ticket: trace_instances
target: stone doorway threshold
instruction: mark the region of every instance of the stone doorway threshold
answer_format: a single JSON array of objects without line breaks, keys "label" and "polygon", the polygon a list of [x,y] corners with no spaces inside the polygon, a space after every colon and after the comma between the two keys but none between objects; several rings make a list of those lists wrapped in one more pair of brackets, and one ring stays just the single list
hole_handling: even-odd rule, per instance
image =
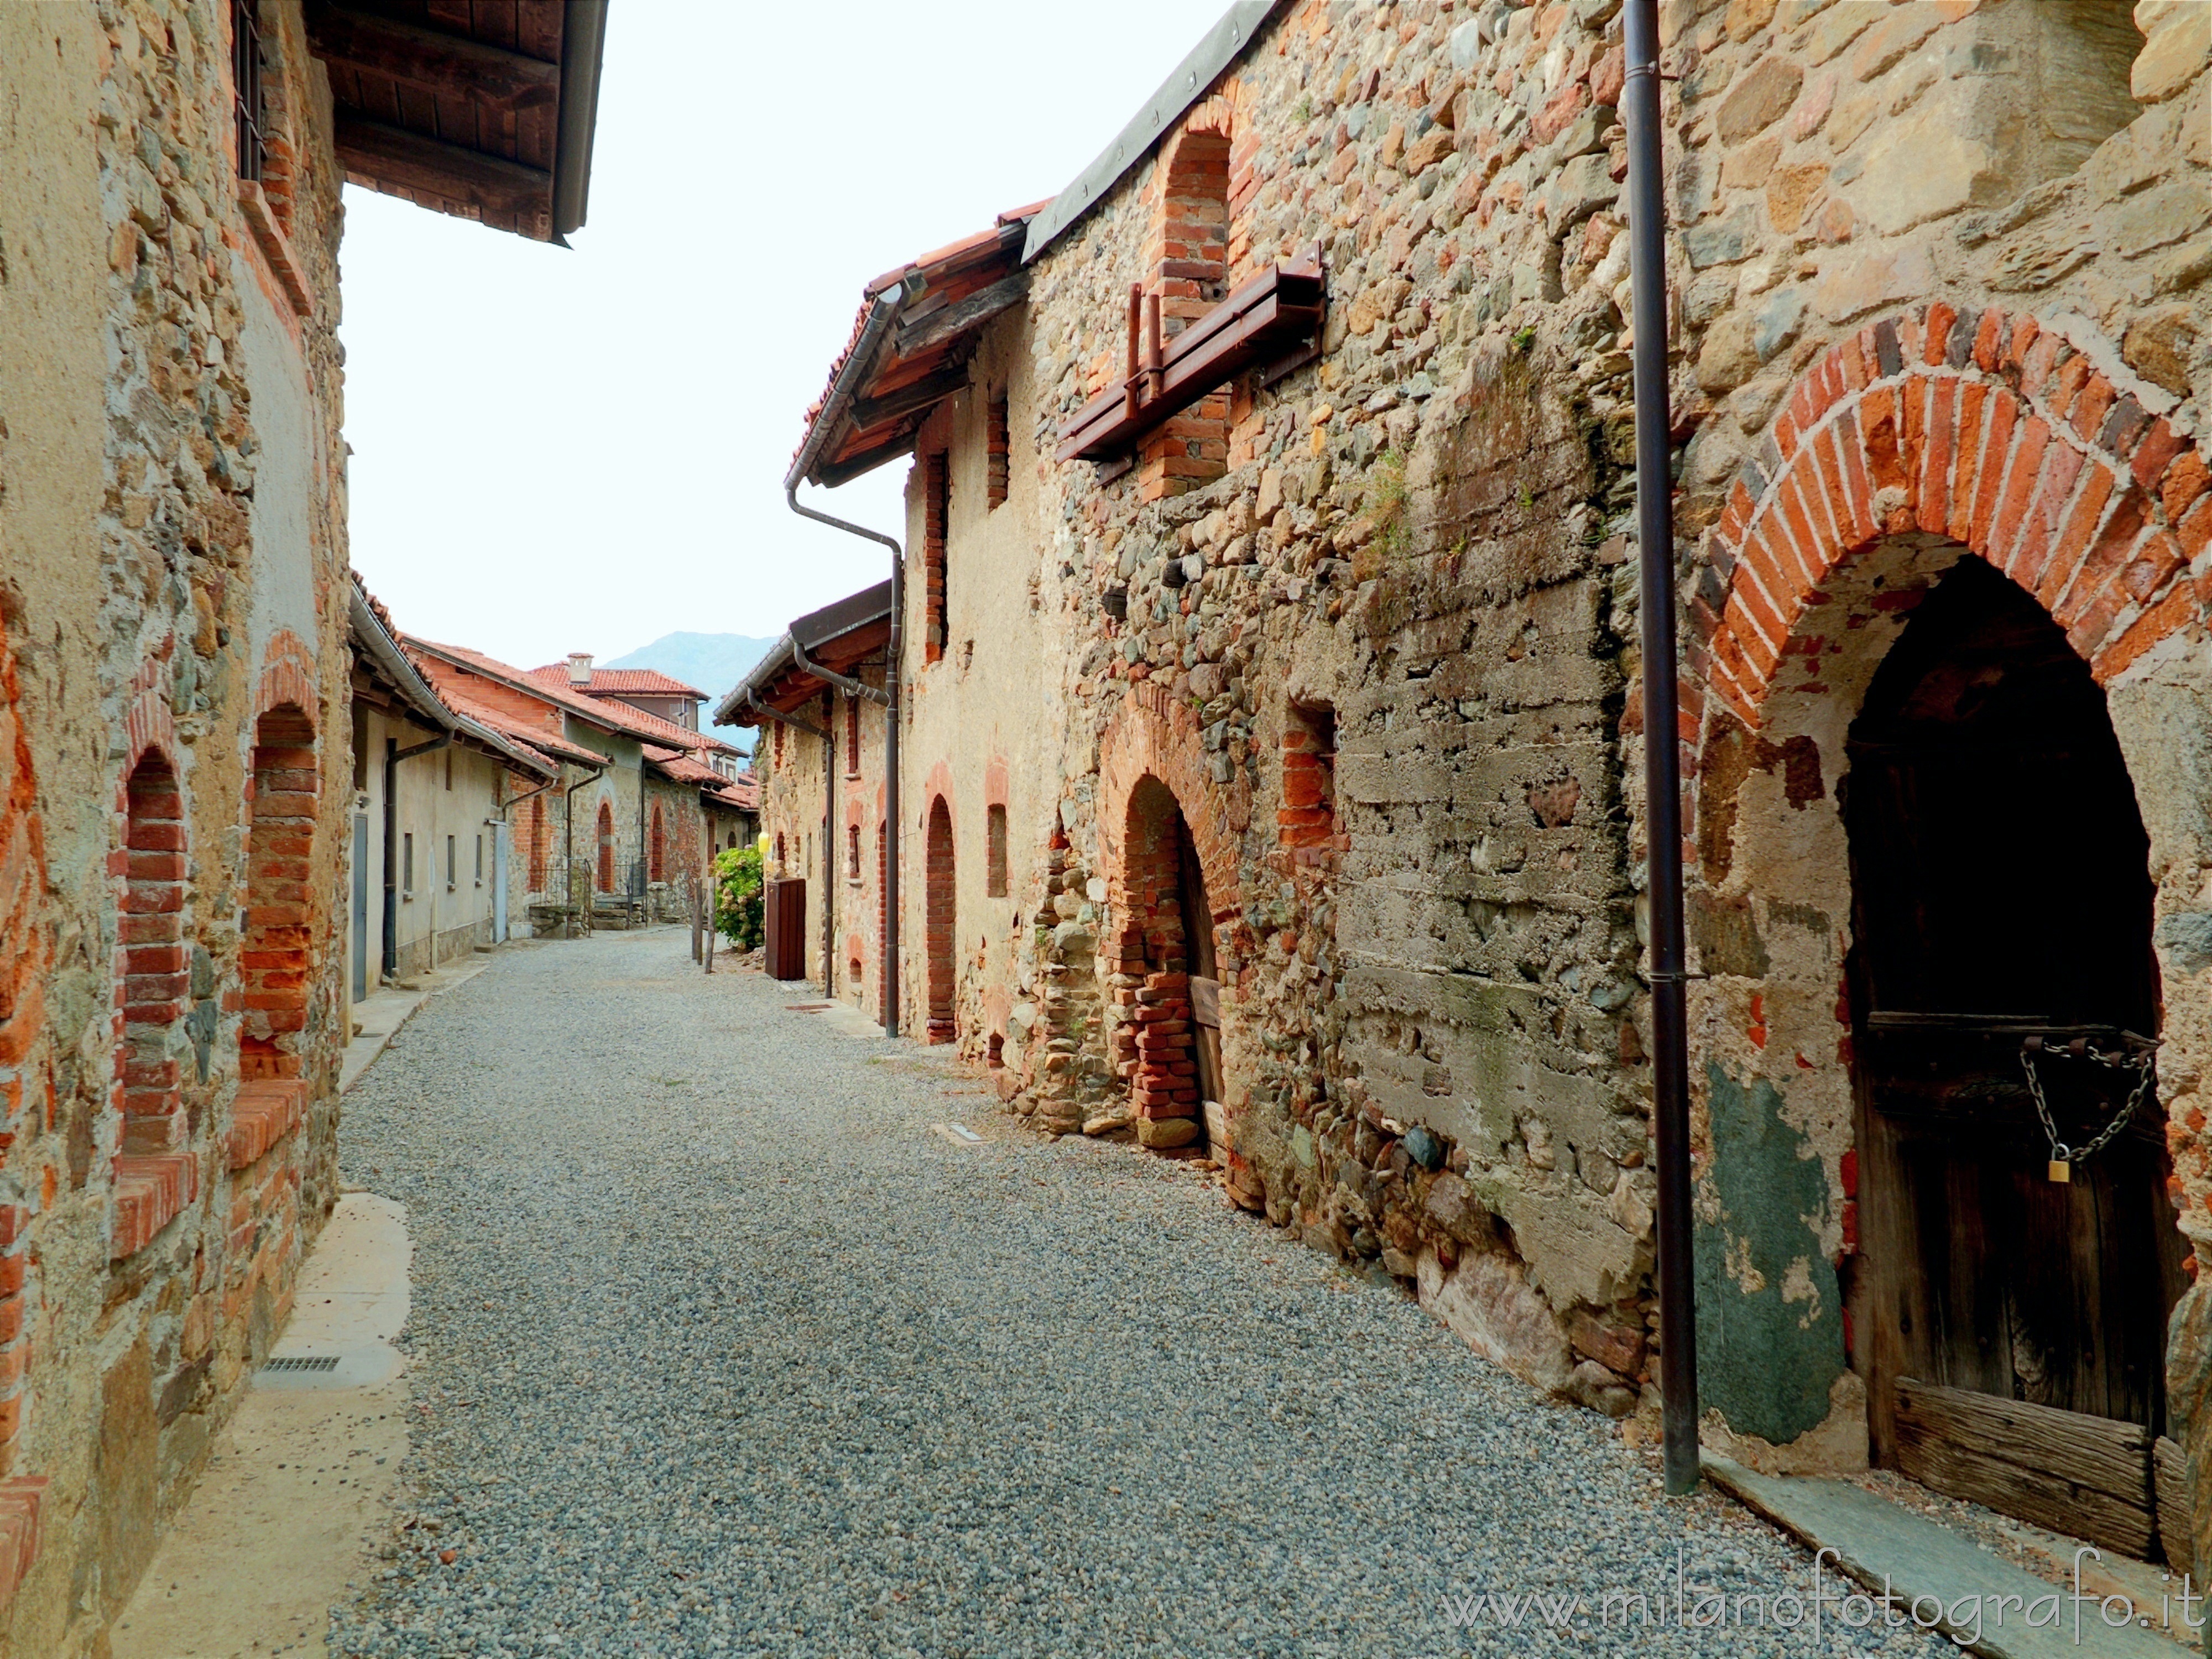
[{"label": "stone doorway threshold", "polygon": [[271,1358],[337,1357],[329,1371],[261,1371],[216,1440],[208,1467],[184,1508],[167,1526],[134,1594],[108,1633],[112,1659],[258,1659],[275,1654],[324,1656],[329,1610],[375,1571],[374,1540],[390,1522],[388,1505],[407,1447],[407,1385],[393,1341],[407,1316],[410,1253],[404,1206],[390,1200],[356,1191],[343,1195],[302,1267],[292,1315]]},{"label": "stone doorway threshold", "polygon": [[[1900,1617],[1916,1604],[1929,1612],[1929,1597],[1942,1601],[1944,1616],[1936,1627],[1966,1650],[1994,1659],[2075,1659],[2090,1653],[2106,1659],[2175,1659],[2185,1651],[2202,1651],[2203,1629],[2183,1629],[2179,1579],[2166,1584],[2158,1570],[2106,1555],[2103,1563],[2085,1559],[2078,1593],[2014,1565],[1956,1530],[1846,1480],[1802,1476],[1764,1476],[1710,1450],[1700,1457],[1704,1473],[1714,1484],[1816,1551],[1877,1597],[1890,1593]],[[2126,1595],[2137,1618],[2116,1628],[2101,1614],[2125,1610],[2106,1597]],[[2191,1616],[2201,1620],[2212,1613],[2199,1594]],[[2051,1551],[2052,1565],[2070,1571],[2070,1561]],[[2026,1623],[2031,1608],[2038,1613],[2038,1626]],[[2057,1623],[2047,1618],[2056,1595]]]}]

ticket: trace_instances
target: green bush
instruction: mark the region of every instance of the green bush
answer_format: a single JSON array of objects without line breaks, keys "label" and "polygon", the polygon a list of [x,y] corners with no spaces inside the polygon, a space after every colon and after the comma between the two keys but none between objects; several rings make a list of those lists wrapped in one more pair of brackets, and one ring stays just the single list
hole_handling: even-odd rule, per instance
[{"label": "green bush", "polygon": [[725,851],[714,860],[715,928],[739,951],[750,951],[762,945],[764,938],[763,854],[757,844]]}]

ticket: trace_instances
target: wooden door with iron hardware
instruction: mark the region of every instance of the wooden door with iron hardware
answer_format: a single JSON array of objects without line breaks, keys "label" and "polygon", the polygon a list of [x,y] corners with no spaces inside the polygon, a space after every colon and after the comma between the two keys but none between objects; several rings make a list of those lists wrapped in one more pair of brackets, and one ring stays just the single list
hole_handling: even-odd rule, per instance
[{"label": "wooden door with iron hardware", "polygon": [[1855,940],[1850,966],[1860,1181],[1859,1256],[1850,1265],[1856,1363],[1868,1382],[1875,1457],[1930,1486],[2142,1557],[2156,1547],[2151,1445],[2164,1429],[2165,1322],[2184,1286],[2184,1246],[2166,1190],[2169,1168],[2154,1087],[2136,1093],[2160,1021],[2147,838],[2101,690],[2040,605],[1979,559],[1965,558],[1926,594],[1875,678],[1850,733],[1842,803],[1850,844]]}]

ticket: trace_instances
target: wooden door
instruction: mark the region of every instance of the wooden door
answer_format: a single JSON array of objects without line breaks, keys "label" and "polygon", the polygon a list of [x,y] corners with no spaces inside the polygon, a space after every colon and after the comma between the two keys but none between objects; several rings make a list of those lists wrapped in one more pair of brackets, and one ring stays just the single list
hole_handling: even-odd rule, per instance
[{"label": "wooden door", "polygon": [[1218,968],[1211,906],[1201,866],[1186,822],[1178,815],[1174,823],[1178,857],[1177,898],[1191,986],[1194,1059],[1201,1101],[1224,1102],[1220,1034]]},{"label": "wooden door", "polygon": [[[2102,695],[2057,627],[2030,597],[1978,559],[1965,559],[1928,594],[1877,674],[1851,733],[1843,804],[1850,840],[1856,941],[1850,971],[1856,1027],[1862,1242],[1850,1293],[1877,1458],[1929,1485],[2143,1554],[2152,1540],[2148,1445],[2163,1426],[2164,1322],[2182,1288],[2182,1243],[2164,1190],[2168,1166],[2154,1092],[2114,1141],[2059,1182],[2021,1064],[2028,1036],[2124,1056],[2142,1052],[2159,1022],[2147,840]],[[2084,1147],[2129,1097],[2138,1073],[2047,1051],[2035,1061],[2063,1144]],[[2069,1416],[2078,1431],[2033,1434],[1987,1412],[2005,1402]]]}]

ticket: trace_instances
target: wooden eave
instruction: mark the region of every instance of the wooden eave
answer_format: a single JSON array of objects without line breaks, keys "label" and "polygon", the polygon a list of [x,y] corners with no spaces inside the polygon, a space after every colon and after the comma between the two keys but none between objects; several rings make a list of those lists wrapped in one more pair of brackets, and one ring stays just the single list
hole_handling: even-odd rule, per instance
[{"label": "wooden eave", "polygon": [[869,286],[869,306],[896,303],[900,309],[871,362],[854,365],[838,378],[843,396],[823,411],[835,426],[815,458],[812,481],[831,488],[912,450],[915,434],[936,405],[969,384],[969,365],[987,325],[1025,299],[1030,276],[1018,264],[1026,219],[1019,217],[880,277]]},{"label": "wooden eave", "polygon": [[[854,672],[861,666],[877,665],[886,658],[890,625],[886,617],[816,643],[801,642],[808,659],[832,672],[849,678],[861,678]],[[793,713],[829,688],[823,680],[793,666],[776,677],[757,697],[760,702],[783,712]]]},{"label": "wooden eave", "polygon": [[598,14],[579,23],[579,0],[308,0],[306,14],[310,45],[329,75],[338,158],[349,182],[537,240],[554,240],[581,222],[583,173],[587,173],[598,75]]},{"label": "wooden eave", "polygon": [[1061,426],[1056,459],[1106,460],[1127,453],[1172,416],[1248,369],[1266,367],[1319,340],[1325,313],[1325,280],[1316,256],[1263,270],[1164,344],[1158,374],[1144,369],[1109,386]]}]

